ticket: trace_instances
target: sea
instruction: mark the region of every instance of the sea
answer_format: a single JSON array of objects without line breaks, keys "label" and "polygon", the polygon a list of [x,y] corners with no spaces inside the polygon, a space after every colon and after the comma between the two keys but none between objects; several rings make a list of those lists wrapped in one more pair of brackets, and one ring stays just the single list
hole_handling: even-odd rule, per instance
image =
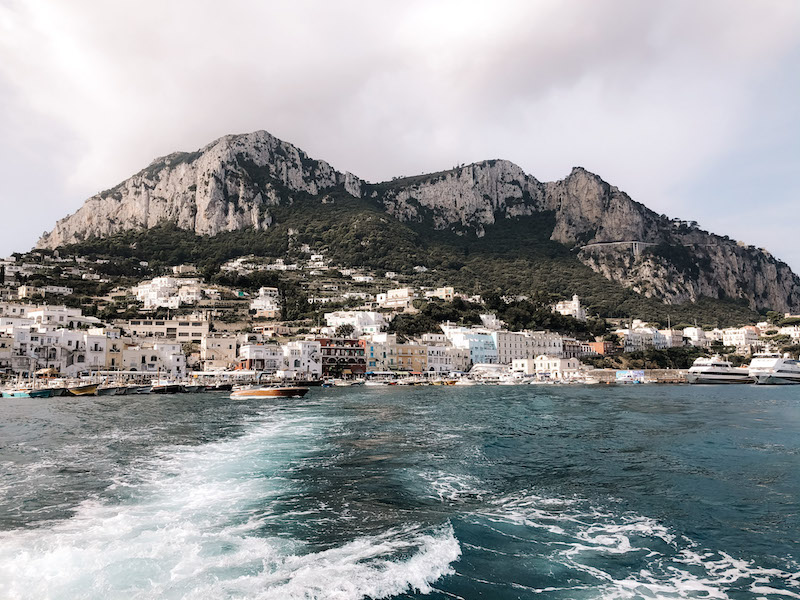
[{"label": "sea", "polygon": [[637,598],[800,599],[800,388],[788,386],[538,386],[315,388],[303,399],[231,400],[225,393],[2,400],[0,404],[0,597],[4,599],[472,599],[624,599]]}]

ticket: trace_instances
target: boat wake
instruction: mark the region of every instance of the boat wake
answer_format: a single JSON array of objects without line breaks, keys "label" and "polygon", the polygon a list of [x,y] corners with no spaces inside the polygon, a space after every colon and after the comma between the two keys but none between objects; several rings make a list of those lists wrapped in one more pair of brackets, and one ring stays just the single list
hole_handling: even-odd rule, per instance
[{"label": "boat wake", "polygon": [[[781,568],[760,566],[751,561],[738,559],[724,552],[708,550],[651,519],[633,514],[616,514],[576,499],[549,499],[530,494],[515,494],[497,500],[486,509],[472,514],[466,521],[474,539],[476,528],[484,531],[479,536],[481,544],[463,544],[465,556],[496,552],[498,547],[514,550],[514,559],[530,567],[516,570],[517,578],[482,583],[522,590],[552,598],[599,598],[610,599],[657,598],[800,598],[800,571],[797,564],[786,562]],[[459,574],[470,578],[470,573],[459,563]]]},{"label": "boat wake", "polygon": [[452,571],[450,565],[461,553],[451,526],[428,527],[408,525],[369,536],[356,537],[336,547],[320,549],[292,536],[276,505],[284,498],[304,492],[291,475],[312,452],[320,450],[321,431],[336,422],[293,412],[294,416],[269,415],[251,424],[244,436],[190,448],[173,448],[137,466],[135,472],[118,480],[119,500],[93,499],[82,502],[70,518],[29,528],[19,528],[0,532],[0,597],[5,599],[38,598],[211,598],[240,597],[264,599],[281,598],[380,598],[417,590],[426,594],[435,580]]}]

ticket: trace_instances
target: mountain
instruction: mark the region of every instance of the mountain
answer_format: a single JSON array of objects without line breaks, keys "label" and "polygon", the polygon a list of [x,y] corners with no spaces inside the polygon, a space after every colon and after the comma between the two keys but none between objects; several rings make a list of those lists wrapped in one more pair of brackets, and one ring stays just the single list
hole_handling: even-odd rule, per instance
[{"label": "mountain", "polygon": [[[700,230],[696,226],[658,215],[596,175],[578,167],[560,182],[540,182],[509,161],[491,160],[434,173],[373,184],[332,168],[327,162],[311,159],[301,150],[263,131],[225,136],[193,153],[174,153],[155,160],[148,167],[113,188],[88,199],[77,212],[59,221],[38,243],[39,248],[55,248],[124,232],[148,230],[166,222],[203,237],[245,230],[268,232],[291,218],[293,206],[321,206],[349,198],[362,201],[357,206],[377,209],[368,222],[379,228],[378,213],[413,228],[423,239],[447,234],[460,237],[466,245],[465,252],[491,230],[501,230],[524,222],[531,232],[530,240],[521,235],[517,247],[508,249],[509,260],[536,235],[569,249],[569,256],[606,278],[642,294],[671,303],[695,302],[703,298],[743,300],[751,309],[800,310],[800,280],[785,263],[777,260],[766,251]],[[385,235],[407,235],[396,228]]]}]

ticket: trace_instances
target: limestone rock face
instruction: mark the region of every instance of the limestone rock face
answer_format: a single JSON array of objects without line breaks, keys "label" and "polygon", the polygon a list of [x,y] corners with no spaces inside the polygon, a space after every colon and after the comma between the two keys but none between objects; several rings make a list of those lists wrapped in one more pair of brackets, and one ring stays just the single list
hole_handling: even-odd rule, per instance
[{"label": "limestone rock face", "polygon": [[172,222],[181,228],[208,235],[250,227],[262,229],[272,224],[269,208],[283,201],[291,201],[292,193],[301,192],[317,195],[331,188],[341,187],[354,196],[361,196],[361,181],[353,175],[336,171],[327,163],[311,159],[299,149],[274,137],[266,132],[260,131],[248,134],[226,136],[193,153],[175,153],[157,159],[146,168],[112,189],[89,198],[77,212],[59,221],[53,231],[44,235],[38,243],[39,247],[54,248],[79,241],[89,236],[101,237],[123,230],[152,227],[162,221]]},{"label": "limestone rock face", "polygon": [[162,221],[174,222],[178,227],[206,235],[246,228],[265,229],[273,223],[271,208],[279,204],[289,205],[300,194],[324,199],[333,191],[370,199],[399,220],[429,224],[433,229],[450,230],[461,235],[483,235],[486,227],[521,216],[551,215],[555,223],[550,239],[573,248],[578,259],[606,277],[647,295],[673,302],[695,301],[701,297],[744,299],[753,309],[800,310],[800,280],[787,265],[761,250],[672,221],[631,199],[627,194],[579,166],[561,181],[542,183],[509,161],[489,160],[436,173],[370,185],[352,174],[339,172],[323,161],[311,159],[301,150],[262,131],[248,134],[225,136],[196,152],[166,155],[122,183],[87,200],[77,212],[59,221],[53,230],[40,239],[38,247],[54,248],[93,236],[101,237],[124,230],[150,228]]},{"label": "limestone rock face", "polygon": [[494,224],[498,220],[524,215],[530,215],[541,210],[543,185],[534,178],[525,174],[520,167],[508,161],[492,160],[457,168],[450,171],[420,177],[401,179],[375,186],[371,193],[372,197],[379,198],[389,213],[403,221],[423,221],[429,217],[435,229],[452,229],[460,232],[475,231],[480,235],[486,225]]}]

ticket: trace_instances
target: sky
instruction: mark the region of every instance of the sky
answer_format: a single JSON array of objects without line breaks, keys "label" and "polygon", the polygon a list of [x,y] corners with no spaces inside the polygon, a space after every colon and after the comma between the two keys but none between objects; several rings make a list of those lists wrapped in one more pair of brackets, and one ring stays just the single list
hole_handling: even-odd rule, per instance
[{"label": "sky", "polygon": [[0,205],[3,209],[0,255],[31,249],[40,235],[98,191],[112,187],[159,157],[177,150],[192,151],[225,134],[264,129],[338,168],[372,182],[445,169],[458,164],[496,158],[509,159],[543,182],[564,178],[574,166],[583,166],[659,213],[698,221],[702,228],[765,248],[800,272],[797,215],[800,202],[800,0],[660,0],[326,1],[265,2],[261,1],[147,0],[105,2],[98,0],[0,0]]}]

